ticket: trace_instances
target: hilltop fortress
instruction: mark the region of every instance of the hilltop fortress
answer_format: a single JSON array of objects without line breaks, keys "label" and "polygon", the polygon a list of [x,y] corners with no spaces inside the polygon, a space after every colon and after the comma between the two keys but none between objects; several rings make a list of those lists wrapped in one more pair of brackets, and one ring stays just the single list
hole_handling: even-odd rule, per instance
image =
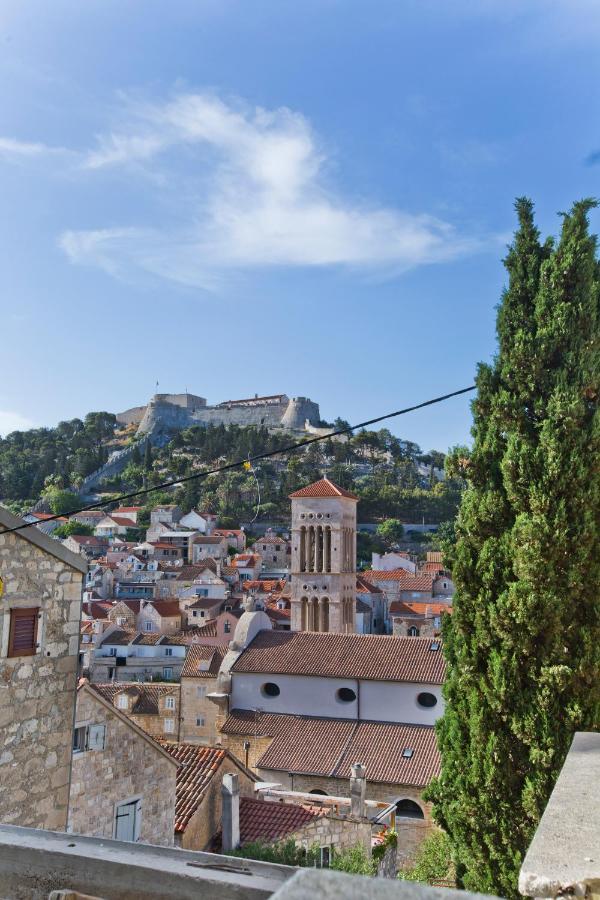
[{"label": "hilltop fortress", "polygon": [[117,422],[123,426],[137,425],[136,441],[119,450],[113,451],[104,465],[84,479],[79,491],[82,496],[88,496],[104,482],[118,475],[131,461],[135,448],[142,451],[147,443],[157,447],[163,446],[180,430],[196,425],[205,426],[214,425],[264,426],[298,433],[329,434],[332,428],[320,428],[319,405],[304,397],[290,398],[284,394],[227,401],[211,406],[207,405],[206,399],[186,392],[181,394],[155,394],[146,406],[135,407],[116,414]]},{"label": "hilltop fortress", "polygon": [[304,397],[290,398],[285,394],[226,401],[210,407],[205,398],[188,393],[178,394],[155,394],[146,407],[138,407],[116,414],[117,421],[123,425],[138,424],[137,438],[148,436],[153,444],[160,443],[175,432],[194,425],[222,425],[258,426],[263,425],[269,428],[282,428],[289,431],[304,432],[319,427],[320,415],[318,404]]}]

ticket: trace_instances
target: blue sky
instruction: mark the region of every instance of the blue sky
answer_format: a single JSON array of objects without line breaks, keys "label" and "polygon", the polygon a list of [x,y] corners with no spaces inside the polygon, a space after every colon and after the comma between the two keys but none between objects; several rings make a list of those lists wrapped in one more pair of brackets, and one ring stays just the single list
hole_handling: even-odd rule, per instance
[{"label": "blue sky", "polygon": [[[354,422],[471,384],[477,361],[492,357],[495,309],[505,279],[501,259],[514,224],[513,199],[524,193],[534,198],[543,232],[557,232],[557,214],[577,198],[600,193],[600,127],[597,86],[600,81],[600,5],[594,0],[372,0],[172,0],[3,0],[0,10],[0,273],[1,335],[0,433],[107,409],[115,411],[146,401],[159,381],[161,391],[193,390],[212,402],[259,393],[306,395],[319,402],[323,418],[343,417]],[[428,448],[444,449],[469,438],[469,402],[462,398],[399,420],[391,430]]]}]

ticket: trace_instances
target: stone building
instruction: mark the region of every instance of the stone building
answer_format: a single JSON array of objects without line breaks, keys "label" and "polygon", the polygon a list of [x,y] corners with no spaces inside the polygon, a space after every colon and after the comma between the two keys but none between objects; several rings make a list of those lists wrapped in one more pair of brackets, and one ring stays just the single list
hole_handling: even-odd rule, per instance
[{"label": "stone building", "polygon": [[223,777],[227,775],[237,775],[241,795],[249,798],[253,796],[256,777],[230,753],[222,748],[176,743],[163,743],[164,747],[179,765],[176,787],[175,822],[175,844],[183,849],[209,850],[221,828],[222,814],[222,789]]},{"label": "stone building", "polygon": [[118,682],[109,684],[93,684],[94,690],[121,712],[125,714],[140,728],[155,739],[171,740],[179,740],[181,721],[180,688],[179,684],[151,684],[143,683],[127,684]]},{"label": "stone building", "polygon": [[[67,824],[71,752],[76,689],[82,590],[88,562],[33,526],[20,531],[7,534],[0,531],[0,823],[63,831]],[[6,530],[24,523],[0,506],[0,529]]]},{"label": "stone building", "polygon": [[292,506],[291,595],[291,630],[352,633],[356,630],[355,612],[356,600],[356,516],[357,496],[337,486],[326,477],[291,494]]},{"label": "stone building", "polygon": [[289,541],[269,529],[262,537],[257,538],[252,547],[252,552],[257,554],[261,557],[262,569],[267,571],[272,570],[283,570],[290,566],[291,550],[291,546]]},{"label": "stone building", "polygon": [[227,645],[211,646],[203,644],[191,644],[181,675],[180,689],[181,693],[181,721],[180,740],[191,744],[216,745],[218,736],[216,724],[217,714],[217,706],[206,697],[215,690],[220,667],[227,650]]},{"label": "stone building", "polygon": [[174,841],[175,804],[177,761],[93,686],[84,681],[78,689],[73,746],[72,780],[70,795],[69,830],[77,834],[127,841],[171,846]]}]

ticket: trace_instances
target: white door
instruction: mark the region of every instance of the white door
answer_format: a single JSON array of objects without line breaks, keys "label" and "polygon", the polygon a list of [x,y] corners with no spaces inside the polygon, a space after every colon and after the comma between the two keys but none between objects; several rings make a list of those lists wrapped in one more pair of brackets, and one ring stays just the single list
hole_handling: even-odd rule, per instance
[{"label": "white door", "polygon": [[117,805],[116,816],[115,839],[123,841],[138,841],[140,836],[141,816],[141,800],[135,800],[118,806]]}]

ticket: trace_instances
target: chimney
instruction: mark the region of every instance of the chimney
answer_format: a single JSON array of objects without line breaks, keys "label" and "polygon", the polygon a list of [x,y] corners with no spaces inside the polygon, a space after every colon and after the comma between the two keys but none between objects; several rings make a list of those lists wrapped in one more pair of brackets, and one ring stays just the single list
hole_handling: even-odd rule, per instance
[{"label": "chimney", "polygon": [[221,560],[217,558],[216,563],[216,576],[220,578],[221,576]]},{"label": "chimney", "polygon": [[221,792],[222,796],[222,852],[226,854],[230,850],[237,849],[240,843],[239,808],[240,799],[239,790],[239,780],[238,775],[228,773],[223,775]]},{"label": "chimney", "polygon": [[350,788],[351,810],[351,816],[358,818],[364,818],[366,808],[365,804],[366,786],[366,771],[364,765],[356,763],[351,766]]}]

